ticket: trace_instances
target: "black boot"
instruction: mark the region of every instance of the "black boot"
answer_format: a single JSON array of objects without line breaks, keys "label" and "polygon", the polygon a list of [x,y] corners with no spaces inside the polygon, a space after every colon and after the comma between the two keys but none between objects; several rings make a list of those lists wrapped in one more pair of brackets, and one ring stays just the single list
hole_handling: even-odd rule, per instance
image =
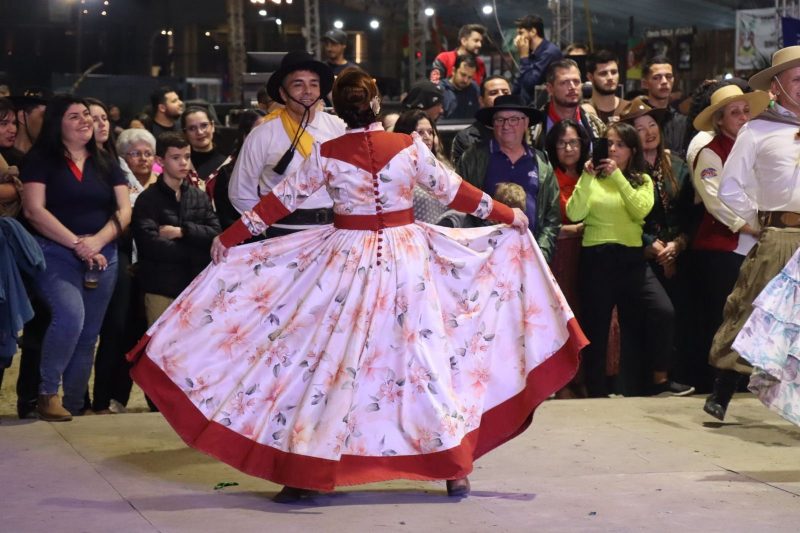
[{"label": "black boot", "polygon": [[728,405],[737,387],[742,375],[734,370],[718,370],[715,377],[711,395],[707,398],[703,408],[705,412],[721,421],[724,419]]}]

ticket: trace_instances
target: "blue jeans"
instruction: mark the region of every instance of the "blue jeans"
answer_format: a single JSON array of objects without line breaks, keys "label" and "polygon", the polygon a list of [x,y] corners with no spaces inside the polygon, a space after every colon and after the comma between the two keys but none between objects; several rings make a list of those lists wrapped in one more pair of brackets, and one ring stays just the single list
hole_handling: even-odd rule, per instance
[{"label": "blue jeans", "polygon": [[107,307],[114,289],[117,275],[117,256],[115,243],[108,244],[101,252],[108,259],[108,268],[101,272],[97,288],[84,289],[85,264],[70,250],[45,238],[37,237],[45,257],[47,268],[36,276],[36,289],[50,310],[52,317],[43,339],[40,372],[41,379],[39,387],[39,394],[56,394],[63,380],[63,406],[73,414],[80,414],[91,373],[95,346]]}]

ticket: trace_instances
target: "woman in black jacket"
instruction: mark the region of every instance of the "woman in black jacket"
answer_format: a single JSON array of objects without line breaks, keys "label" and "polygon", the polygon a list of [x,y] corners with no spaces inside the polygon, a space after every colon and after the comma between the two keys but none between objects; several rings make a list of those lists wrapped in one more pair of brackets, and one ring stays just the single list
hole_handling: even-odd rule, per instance
[{"label": "woman in black jacket", "polygon": [[137,198],[133,215],[133,232],[138,252],[138,273],[145,296],[145,307],[148,324],[152,324],[171,303],[207,265],[210,259],[209,252],[212,240],[221,230],[219,222],[205,193],[189,184],[187,178],[190,168],[190,149],[188,141],[179,133],[168,132],[160,135],[157,140],[156,157],[163,170],[157,181]]}]

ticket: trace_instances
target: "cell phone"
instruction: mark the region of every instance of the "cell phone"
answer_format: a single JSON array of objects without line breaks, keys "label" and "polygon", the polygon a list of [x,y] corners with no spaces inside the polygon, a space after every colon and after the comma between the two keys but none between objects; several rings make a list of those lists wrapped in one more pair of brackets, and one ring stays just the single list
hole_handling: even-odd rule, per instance
[{"label": "cell phone", "polygon": [[592,164],[596,167],[600,165],[602,160],[608,158],[608,139],[604,138],[601,138],[594,141],[592,147]]}]

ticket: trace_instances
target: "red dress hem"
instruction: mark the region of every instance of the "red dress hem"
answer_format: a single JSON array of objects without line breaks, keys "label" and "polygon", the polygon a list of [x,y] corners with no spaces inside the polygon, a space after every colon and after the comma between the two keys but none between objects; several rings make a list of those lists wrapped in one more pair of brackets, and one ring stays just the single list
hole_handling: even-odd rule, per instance
[{"label": "red dress hem", "polygon": [[458,446],[439,452],[415,455],[381,457],[344,455],[338,461],[285,452],[255,441],[207,418],[186,395],[145,353],[150,338],[145,335],[127,357],[134,364],[130,374],[155,404],[172,427],[188,445],[212,456],[248,474],[281,484],[307,489],[329,491],[339,486],[376,482],[400,478],[418,480],[458,479],[472,472],[473,461],[523,432],[531,424],[534,411],[546,398],[569,382],[577,370],[580,350],[589,343],[574,318],[567,323],[569,338],[559,350],[528,374],[524,390],[484,413],[479,427],[467,434]]}]

